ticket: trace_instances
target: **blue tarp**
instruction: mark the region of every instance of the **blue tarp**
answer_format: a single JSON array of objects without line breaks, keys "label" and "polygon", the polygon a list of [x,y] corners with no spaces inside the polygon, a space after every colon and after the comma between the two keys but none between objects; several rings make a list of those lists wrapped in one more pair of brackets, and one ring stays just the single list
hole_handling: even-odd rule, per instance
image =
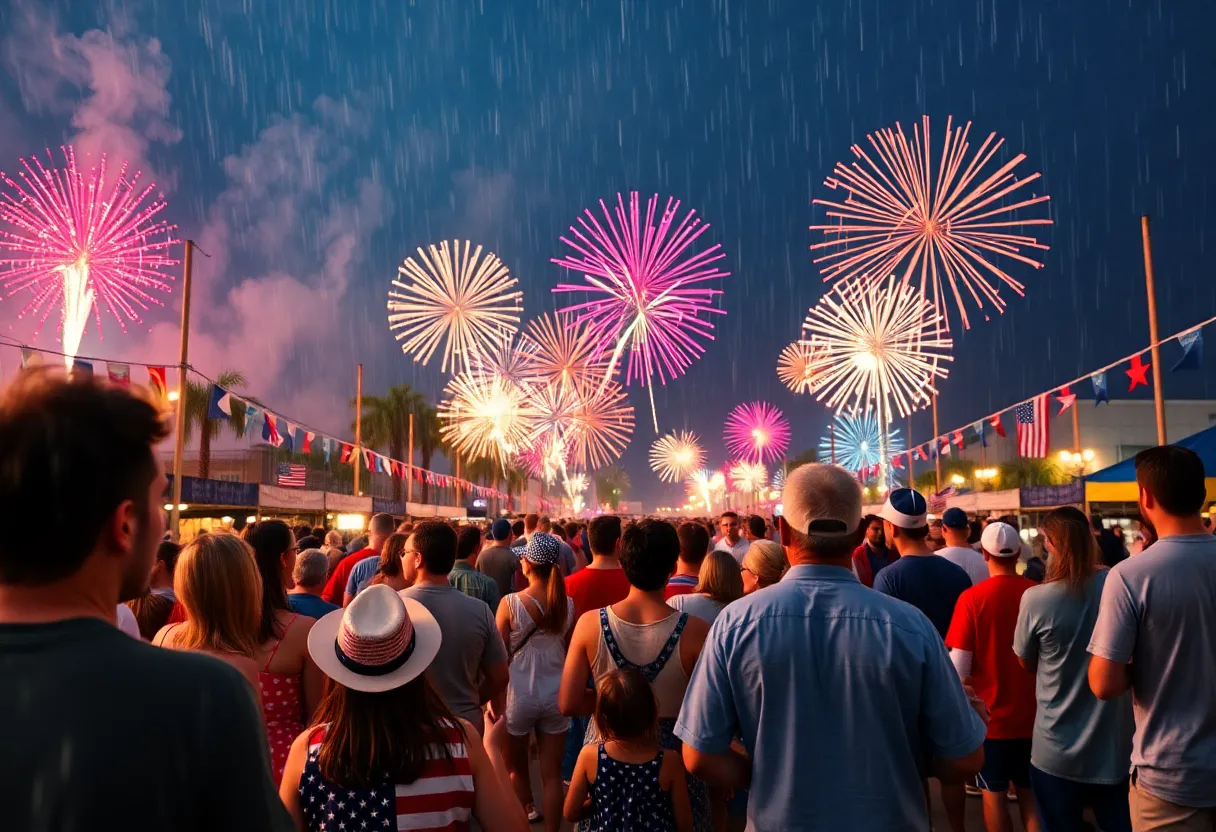
[{"label": "blue tarp", "polygon": [[[1203,462],[1206,477],[1216,476],[1216,425],[1170,444],[1188,448],[1198,454]],[[1134,458],[1129,458],[1089,475],[1084,479],[1088,482],[1135,482]]]}]

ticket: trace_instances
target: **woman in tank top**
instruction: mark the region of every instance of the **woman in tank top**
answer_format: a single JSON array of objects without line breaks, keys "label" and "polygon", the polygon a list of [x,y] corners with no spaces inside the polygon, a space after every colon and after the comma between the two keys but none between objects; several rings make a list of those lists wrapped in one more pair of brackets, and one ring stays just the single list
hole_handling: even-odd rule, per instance
[{"label": "woman in tank top", "polygon": [[[651,685],[658,707],[660,745],[665,749],[680,751],[681,744],[672,732],[687,686],[710,626],[701,619],[672,609],[662,599],[668,578],[674,572],[680,542],[674,526],[661,520],[645,520],[627,527],[622,536],[620,561],[631,588],[623,602],[585,613],[576,624],[563,673],[559,699],[560,710],[567,715],[591,715],[595,710],[596,692],[586,686],[589,676],[597,683],[610,672],[626,668],[638,669]],[[689,777],[688,787],[696,832],[712,828],[705,783]],[[600,742],[592,722],[585,736],[584,743]]]},{"label": "woman in tank top", "polygon": [[[516,794],[533,824],[543,819],[547,832],[557,832],[561,823],[562,795],[561,763],[570,721],[558,711],[557,701],[569,632],[573,624],[573,603],[566,595],[563,576],[557,564],[560,548],[557,537],[536,531],[524,549],[520,564],[529,585],[523,591],[508,595],[500,601],[496,618],[497,626],[507,648],[511,672],[506,703],[506,721],[511,740],[508,761]],[[543,816],[534,810],[529,772],[529,739],[536,733],[542,789]]]}]

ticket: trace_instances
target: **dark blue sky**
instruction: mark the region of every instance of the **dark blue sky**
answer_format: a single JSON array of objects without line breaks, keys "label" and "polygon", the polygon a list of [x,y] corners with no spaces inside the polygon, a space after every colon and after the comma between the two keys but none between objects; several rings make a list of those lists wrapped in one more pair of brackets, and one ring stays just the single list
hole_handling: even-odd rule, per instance
[{"label": "dark blue sky", "polygon": [[[67,139],[142,158],[160,176],[173,218],[216,256],[200,268],[200,370],[235,364],[252,375],[251,391],[306,423],[343,432],[356,361],[365,362],[369,391],[404,382],[435,393],[444,381],[436,366],[419,368],[400,354],[385,324],[384,296],[399,261],[417,246],[448,237],[469,238],[496,251],[521,280],[527,316],[552,308],[559,236],[585,206],[619,191],[672,194],[698,210],[729,257],[718,339],[689,374],[656,393],[661,427],[696,429],[721,464],[721,423],[734,404],[763,397],[783,408],[794,424],[793,451],[816,444],[827,420],[822,406],[788,393],[775,378],[775,360],[823,289],[808,252],[824,177],[870,131],[930,114],[939,137],[947,115],[973,122],[973,145],[993,130],[1042,173],[1054,220],[1043,270],[1014,269],[1028,288],[1003,317],[957,335],[956,360],[941,395],[942,428],[970,421],[1147,344],[1138,216],[1152,213],[1162,334],[1209,316],[1216,305],[1206,236],[1216,184],[1210,138],[1216,133],[1216,61],[1210,43],[1216,12],[1205,3],[1022,0],[667,2],[308,0],[186,0],[103,6],[68,0],[4,8],[5,73],[0,92],[2,165]],[[94,352],[173,362],[173,309],[148,313],[149,332],[95,346]],[[634,387],[639,427],[624,460],[639,497],[666,502],[677,491],[661,488],[644,463],[651,437],[645,392]],[[1207,372],[1167,377],[1167,396],[1208,396]]]}]

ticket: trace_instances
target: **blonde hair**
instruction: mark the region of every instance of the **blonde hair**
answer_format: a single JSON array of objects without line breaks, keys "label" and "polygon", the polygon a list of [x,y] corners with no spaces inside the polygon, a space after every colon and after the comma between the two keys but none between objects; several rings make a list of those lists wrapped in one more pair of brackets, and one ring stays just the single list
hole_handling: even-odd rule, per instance
[{"label": "blonde hair", "polygon": [[706,555],[700,566],[697,585],[693,592],[703,593],[716,602],[723,605],[729,604],[743,596],[744,590],[739,566],[732,555],[724,551],[716,550]]},{"label": "blonde hair", "polygon": [[187,544],[179,556],[174,574],[174,591],[187,613],[188,619],[175,636],[174,646],[184,649],[234,653],[251,657],[259,646],[259,628],[262,598],[262,581],[250,546],[236,535],[225,533],[199,535]]},{"label": "blonde hair", "polygon": [[765,586],[776,583],[781,579],[786,567],[785,553],[781,545],[773,541],[761,540],[752,543],[742,560],[742,566],[758,578],[761,584]]},{"label": "blonde hair", "polygon": [[324,541],[325,547],[341,548],[343,545],[343,538],[341,532],[336,530],[332,530],[326,533]]}]

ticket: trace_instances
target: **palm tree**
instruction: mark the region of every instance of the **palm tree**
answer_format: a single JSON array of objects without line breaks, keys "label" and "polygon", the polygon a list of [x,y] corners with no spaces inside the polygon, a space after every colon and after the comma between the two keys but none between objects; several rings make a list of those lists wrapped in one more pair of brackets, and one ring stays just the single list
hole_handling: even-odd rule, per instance
[{"label": "palm tree", "polygon": [[629,475],[621,468],[615,465],[600,470],[595,475],[595,479],[597,491],[600,495],[605,495],[612,510],[616,511],[622,498],[628,491],[631,485]]},{"label": "palm tree", "polygon": [[1073,478],[1052,459],[1018,458],[998,465],[999,481],[1004,488],[1015,488],[1065,484]]},{"label": "palm tree", "polygon": [[[209,478],[210,468],[211,441],[221,428],[228,427],[238,440],[245,435],[245,409],[240,407],[235,408],[230,419],[210,419],[209,414],[211,384],[188,380],[186,389],[184,441],[188,443],[195,427],[199,425],[200,435],[198,466],[198,476],[204,479]],[[220,373],[217,380],[218,386],[228,390],[243,388],[247,382],[241,371],[227,370]]]},{"label": "palm tree", "polygon": [[792,470],[803,465],[819,461],[817,449],[813,448],[808,448],[797,455],[789,459],[787,463],[788,470]]},{"label": "palm tree", "polygon": [[[363,446],[381,450],[387,449],[389,456],[400,461],[406,458],[406,450],[409,440],[409,414],[425,404],[420,393],[413,391],[407,384],[390,387],[384,396],[363,396],[361,412],[361,441]],[[402,497],[402,483],[400,478],[392,478],[394,500],[400,502]],[[427,467],[427,455],[424,450],[424,467]],[[424,502],[426,499],[426,486],[424,482]]]}]

